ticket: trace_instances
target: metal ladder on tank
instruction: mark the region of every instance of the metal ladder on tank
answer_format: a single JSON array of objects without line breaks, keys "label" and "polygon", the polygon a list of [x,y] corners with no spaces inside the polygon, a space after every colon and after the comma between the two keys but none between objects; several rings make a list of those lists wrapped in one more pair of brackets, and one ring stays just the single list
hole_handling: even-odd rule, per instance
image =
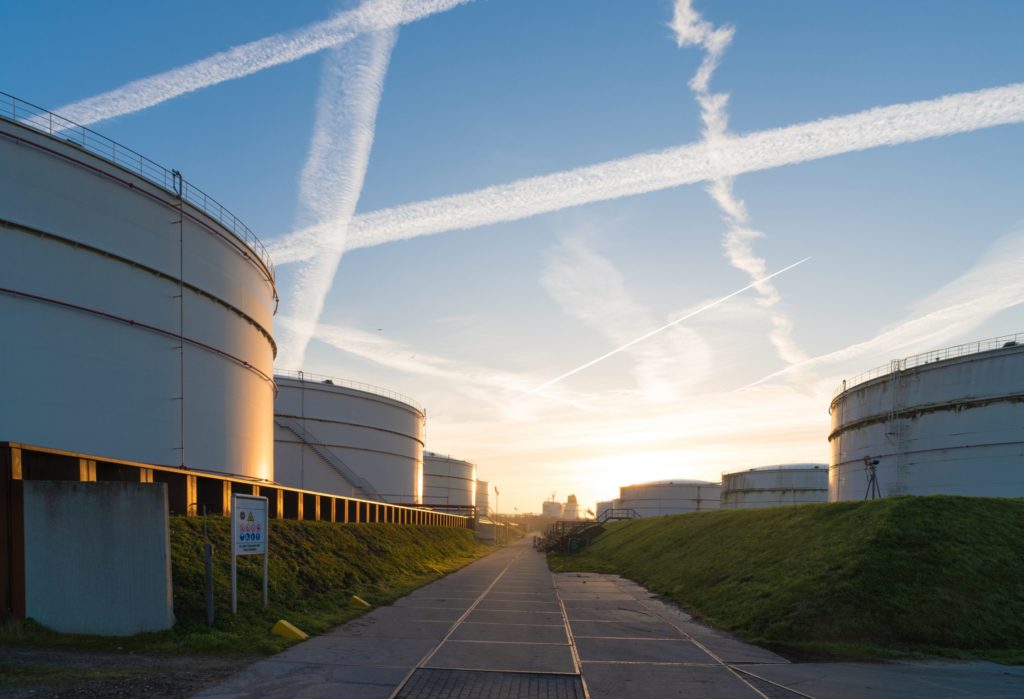
[{"label": "metal ladder on tank", "polygon": [[[307,447],[326,465],[332,469],[352,486],[356,491],[360,491],[364,498],[380,501],[384,500],[370,482],[358,475],[342,460],[327,448],[306,428],[296,420],[279,416],[275,416],[274,420],[277,425],[293,434],[300,442],[303,447]],[[357,492],[353,495],[358,497]]]}]

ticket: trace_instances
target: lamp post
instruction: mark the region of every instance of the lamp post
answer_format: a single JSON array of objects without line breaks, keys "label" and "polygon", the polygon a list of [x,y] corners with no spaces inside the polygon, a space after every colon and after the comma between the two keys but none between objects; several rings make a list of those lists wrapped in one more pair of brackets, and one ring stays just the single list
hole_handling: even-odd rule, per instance
[{"label": "lamp post", "polygon": [[500,531],[498,527],[498,512],[499,514],[498,500],[500,493],[498,487],[494,485],[495,499],[494,518],[493,525],[495,529],[495,543],[499,545],[499,533]]}]

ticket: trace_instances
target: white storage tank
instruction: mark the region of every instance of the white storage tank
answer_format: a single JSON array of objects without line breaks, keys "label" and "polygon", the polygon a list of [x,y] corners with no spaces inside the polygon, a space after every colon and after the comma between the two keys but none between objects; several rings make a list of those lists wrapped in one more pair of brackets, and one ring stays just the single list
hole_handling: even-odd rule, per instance
[{"label": "white storage tank", "polygon": [[797,464],[771,465],[723,474],[722,481],[721,508],[726,509],[758,508],[809,503],[822,503],[828,501],[828,464],[799,463]]},{"label": "white storage tank", "polygon": [[597,504],[597,518],[600,519],[605,512],[612,510],[619,509],[620,505],[618,500],[611,500],[607,501],[599,501]]},{"label": "white storage tank", "polygon": [[873,496],[944,494],[1011,497],[1024,497],[1024,336],[1016,335],[982,341],[908,357],[844,382],[829,407],[832,418],[829,501],[858,500]]},{"label": "white storage tank", "polygon": [[491,512],[489,505],[489,482],[478,479],[476,483],[476,499],[477,517],[483,517],[488,516]]},{"label": "white storage tank", "polygon": [[546,517],[561,518],[563,513],[564,508],[563,504],[554,500],[548,500],[543,503],[542,508],[542,515]]},{"label": "white storage tank", "polygon": [[399,394],[365,384],[309,373],[279,371],[275,377],[279,391],[274,406],[274,474],[277,481],[287,486],[401,504],[422,504],[423,487],[424,411],[415,401]]},{"label": "white storage tank", "polygon": [[0,383],[0,440],[143,464],[185,467],[259,479],[272,479],[273,358],[276,350],[271,331],[276,298],[272,265],[261,243],[231,213],[176,174],[101,135],[0,93],[0,327],[4,328]]},{"label": "white storage tank", "polygon": [[720,509],[721,484],[698,480],[666,480],[620,487],[619,503],[621,508],[634,510],[640,517],[649,517]]},{"label": "white storage tank", "polygon": [[423,463],[424,482],[423,491],[423,505],[428,507],[435,506],[439,507],[450,506],[469,508],[476,506],[476,464],[431,452],[424,452]]}]

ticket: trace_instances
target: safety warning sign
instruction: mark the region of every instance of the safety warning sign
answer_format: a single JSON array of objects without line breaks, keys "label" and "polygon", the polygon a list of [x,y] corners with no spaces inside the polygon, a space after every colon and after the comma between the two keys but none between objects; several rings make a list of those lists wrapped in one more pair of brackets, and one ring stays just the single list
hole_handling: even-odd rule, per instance
[{"label": "safety warning sign", "polygon": [[257,497],[233,495],[233,503],[236,515],[232,517],[232,547],[234,555],[261,555],[266,553],[267,529],[267,498]]}]

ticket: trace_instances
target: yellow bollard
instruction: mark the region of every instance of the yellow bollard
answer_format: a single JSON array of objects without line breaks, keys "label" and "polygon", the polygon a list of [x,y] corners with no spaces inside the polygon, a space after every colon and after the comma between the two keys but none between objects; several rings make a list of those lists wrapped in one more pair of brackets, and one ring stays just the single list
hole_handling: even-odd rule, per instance
[{"label": "yellow bollard", "polygon": [[289,639],[298,640],[304,640],[308,638],[308,634],[299,629],[289,622],[283,619],[276,622],[272,629],[273,634]]}]

